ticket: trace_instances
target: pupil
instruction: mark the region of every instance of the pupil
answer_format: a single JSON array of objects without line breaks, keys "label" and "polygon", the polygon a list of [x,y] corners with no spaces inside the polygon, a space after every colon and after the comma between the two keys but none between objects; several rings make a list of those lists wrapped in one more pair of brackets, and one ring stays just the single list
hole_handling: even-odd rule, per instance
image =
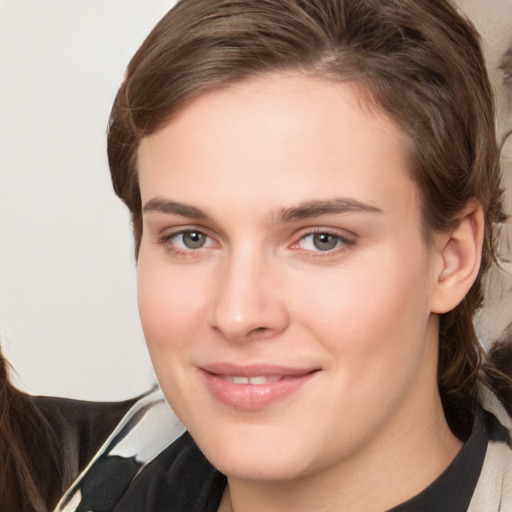
[{"label": "pupil", "polygon": [[184,244],[187,248],[194,249],[199,248],[203,246],[205,242],[205,237],[202,233],[196,232],[187,232],[183,234],[183,240]]},{"label": "pupil", "polygon": [[337,244],[337,238],[332,235],[325,233],[321,233],[319,234],[315,234],[313,238],[313,242],[316,248],[322,251],[330,250],[335,248]]}]

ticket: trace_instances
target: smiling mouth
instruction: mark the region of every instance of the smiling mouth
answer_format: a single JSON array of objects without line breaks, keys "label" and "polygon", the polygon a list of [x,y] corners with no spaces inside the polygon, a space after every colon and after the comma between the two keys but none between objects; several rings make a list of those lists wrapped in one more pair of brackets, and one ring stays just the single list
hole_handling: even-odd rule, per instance
[{"label": "smiling mouth", "polygon": [[321,371],[317,369],[299,369],[268,367],[263,366],[255,367],[234,367],[230,365],[217,365],[201,369],[201,373],[210,392],[218,401],[232,408],[240,410],[259,410],[265,408],[278,401],[296,393],[317,374]]}]

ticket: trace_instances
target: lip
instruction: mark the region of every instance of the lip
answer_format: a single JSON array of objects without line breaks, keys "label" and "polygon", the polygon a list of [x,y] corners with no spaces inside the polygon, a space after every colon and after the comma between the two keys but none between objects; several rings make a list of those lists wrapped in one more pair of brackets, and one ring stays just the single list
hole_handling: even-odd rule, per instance
[{"label": "lip", "polygon": [[[293,368],[262,364],[245,366],[226,363],[216,363],[198,368],[207,387],[214,397],[225,405],[237,409],[250,411],[262,409],[290,395],[298,390],[318,373],[318,368]],[[260,376],[269,381],[264,383],[245,383],[239,384],[232,382],[231,377],[241,377],[249,379],[255,379]]]}]

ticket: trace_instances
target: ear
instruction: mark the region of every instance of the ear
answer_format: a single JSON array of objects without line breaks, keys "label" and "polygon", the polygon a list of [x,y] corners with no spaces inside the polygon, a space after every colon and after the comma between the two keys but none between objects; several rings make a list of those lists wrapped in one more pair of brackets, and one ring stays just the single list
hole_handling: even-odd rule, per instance
[{"label": "ear", "polygon": [[445,313],[455,308],[463,299],[476,279],[480,267],[484,230],[484,217],[481,205],[471,201],[463,211],[455,228],[447,233],[439,233],[435,235],[434,245],[435,257],[435,268],[433,292],[431,298],[431,311],[438,314]]}]

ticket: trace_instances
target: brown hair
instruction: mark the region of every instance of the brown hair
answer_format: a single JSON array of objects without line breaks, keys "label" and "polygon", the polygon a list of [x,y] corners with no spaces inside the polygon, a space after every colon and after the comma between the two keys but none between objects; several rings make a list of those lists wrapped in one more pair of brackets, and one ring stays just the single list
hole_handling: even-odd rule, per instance
[{"label": "brown hair", "polygon": [[72,480],[61,460],[61,452],[58,440],[44,417],[33,403],[33,397],[16,390],[9,381],[7,362],[0,351],[0,469],[0,498],[2,510],[17,510],[27,512],[46,512],[51,505],[55,505],[59,497]]},{"label": "brown hair", "polygon": [[479,343],[472,322],[474,314],[483,302],[482,277],[496,259],[496,224],[503,220],[499,165],[499,151],[495,136],[493,99],[477,34],[473,26],[461,17],[446,0],[181,0],[155,27],[132,59],[113,106],[108,133],[108,154],[114,189],[131,210],[137,255],[142,234],[141,202],[137,178],[137,151],[140,140],[168,123],[175,113],[195,97],[259,74],[282,70],[296,70],[325,79],[356,83],[373,105],[379,107],[400,125],[412,143],[410,172],[422,195],[422,211],[426,235],[455,227],[461,213],[470,200],[479,201],[485,213],[485,235],[481,269],[475,283],[461,304],[440,318],[439,386],[444,396],[460,398],[475,393],[477,381],[487,382],[481,371],[483,367],[498,375]]}]

